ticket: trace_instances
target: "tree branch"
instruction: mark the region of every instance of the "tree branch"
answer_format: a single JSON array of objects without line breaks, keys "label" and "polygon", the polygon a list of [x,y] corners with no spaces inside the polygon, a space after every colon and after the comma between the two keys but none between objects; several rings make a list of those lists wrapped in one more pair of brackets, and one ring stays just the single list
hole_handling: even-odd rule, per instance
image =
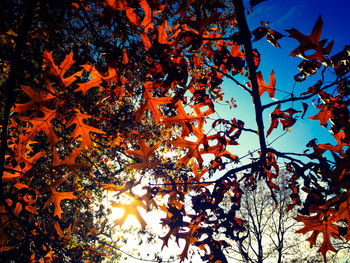
[{"label": "tree branch", "polygon": [[10,117],[11,109],[16,99],[16,95],[15,90],[19,76],[20,67],[22,60],[22,53],[24,49],[26,40],[31,26],[35,8],[39,0],[31,0],[27,2],[27,7],[21,23],[16,41],[14,55],[11,61],[11,67],[9,75],[6,84],[6,92],[5,105],[3,114],[3,118],[1,123],[2,131],[1,129],[0,162],[0,200],[8,210],[9,208],[3,197],[4,197],[4,184],[2,179],[5,168],[5,154],[7,149],[8,127]]},{"label": "tree branch", "polygon": [[266,151],[266,144],[264,130],[264,126],[262,114],[263,111],[259,93],[259,86],[257,81],[256,70],[253,53],[251,39],[251,35],[246,19],[243,5],[242,0],[233,0],[239,32],[242,41],[244,54],[245,54],[248,71],[248,77],[250,81],[252,89],[252,95],[254,104],[258,134],[261,151],[260,159],[265,163]]}]

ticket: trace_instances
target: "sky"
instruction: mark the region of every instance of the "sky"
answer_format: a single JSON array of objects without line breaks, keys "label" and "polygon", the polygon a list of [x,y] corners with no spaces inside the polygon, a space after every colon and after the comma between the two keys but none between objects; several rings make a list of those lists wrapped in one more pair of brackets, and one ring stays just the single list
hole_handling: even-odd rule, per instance
[{"label": "sky", "polygon": [[[299,45],[297,41],[288,37],[287,29],[294,28],[305,34],[309,35],[320,14],[324,22],[321,38],[335,41],[331,55],[340,52],[346,44],[350,44],[350,32],[348,28],[349,22],[350,0],[335,0],[331,1],[321,0],[269,0],[254,7],[254,12],[247,16],[248,23],[251,30],[259,26],[261,20],[269,23],[272,29],[286,36],[279,41],[281,48],[274,47],[264,39],[253,43],[253,47],[258,49],[261,55],[261,63],[259,69],[262,73],[266,82],[268,82],[270,73],[274,71],[276,79],[276,88],[285,91],[290,91],[294,88],[296,94],[313,84],[318,80],[317,76],[294,86],[294,75],[298,73],[297,65],[303,60],[299,58],[289,57],[289,53]],[[306,145],[309,141],[317,136],[320,143],[335,143],[328,131],[320,126],[318,121],[311,121],[306,117],[317,114],[318,110],[311,105],[308,110],[303,120],[298,120],[288,133],[271,145],[277,149],[285,151],[296,151],[301,153],[306,149]],[[256,129],[254,111],[252,107],[252,100],[245,92],[238,88],[230,81],[224,81],[223,86],[226,101],[233,97],[236,101],[238,108],[230,110],[228,106],[217,106],[216,110],[222,118],[230,119],[234,117],[243,120],[248,128]],[[241,145],[237,146],[237,155],[242,156],[254,148],[254,141],[257,148],[257,135],[242,135],[240,141]],[[164,254],[179,254],[182,250],[174,243],[164,250]],[[157,232],[162,231],[157,228],[157,215],[152,214],[145,216],[146,220],[154,221],[150,225]],[[268,142],[275,140],[283,131],[280,125],[268,138]],[[264,112],[265,132],[270,126],[269,115],[274,108]],[[291,103],[281,108],[286,109],[293,106],[297,110],[302,109],[301,103]],[[264,103],[274,102],[265,93],[262,98]],[[152,247],[141,248],[150,251],[160,248],[161,243]],[[276,98],[281,99],[286,95],[282,92],[276,92]],[[134,225],[138,223],[130,217],[129,224]],[[140,261],[129,258],[127,262],[134,263]],[[330,78],[335,78],[331,73],[327,73]],[[194,262],[202,262],[197,257]],[[132,252],[131,246],[128,252]]]},{"label": "sky", "polygon": [[[324,22],[322,31],[321,39],[334,40],[335,44],[330,55],[334,55],[343,50],[345,44],[350,44],[350,31],[347,27],[349,22],[348,17],[350,9],[350,0],[332,0],[333,5],[329,5],[330,1],[322,0],[318,1],[310,0],[269,0],[259,4],[254,8],[253,13],[247,16],[248,23],[251,31],[260,26],[261,21],[269,22],[270,28],[286,36],[278,41],[282,48],[276,48],[264,39],[253,43],[253,47],[258,49],[261,55],[261,63],[258,70],[262,72],[265,82],[269,83],[269,75],[273,69],[276,79],[276,89],[289,92],[294,89],[296,95],[316,83],[320,75],[318,74],[301,83],[294,83],[294,76],[300,71],[296,68],[302,59],[298,57],[290,57],[289,53],[299,45],[298,41],[288,37],[289,33],[284,30],[294,28],[307,35],[311,34],[312,29],[320,14]],[[303,120],[299,119],[287,134],[276,141],[272,146],[287,151],[297,151],[301,153],[306,149],[306,144],[317,136],[320,143],[335,143],[335,141],[327,130],[319,125],[319,121],[312,121],[307,118],[318,113],[316,108],[310,105]],[[233,110],[223,107],[217,110],[222,117],[229,118],[235,117],[244,121],[247,128],[256,129],[254,109],[250,96],[238,88],[230,81],[225,81],[223,87],[226,98],[233,97],[237,103],[237,108]],[[241,136],[241,145],[238,151],[241,155],[251,149],[251,144],[243,143],[247,141],[252,142],[257,140],[254,135],[250,135],[245,138]],[[277,127],[266,140],[271,143],[283,132],[280,123]],[[264,111],[265,133],[270,125],[269,115],[275,107]],[[282,106],[282,110],[292,107],[297,110],[303,109],[301,103],[290,103]],[[283,99],[286,94],[276,90],[275,99]],[[262,96],[263,103],[273,102],[265,92]],[[329,73],[328,78],[334,80],[334,74]]]}]

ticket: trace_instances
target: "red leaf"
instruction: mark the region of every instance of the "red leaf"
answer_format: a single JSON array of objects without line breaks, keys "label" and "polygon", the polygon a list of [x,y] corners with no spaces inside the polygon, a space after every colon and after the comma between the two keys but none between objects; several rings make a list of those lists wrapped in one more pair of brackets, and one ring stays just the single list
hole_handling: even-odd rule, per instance
[{"label": "red leaf", "polygon": [[141,159],[141,163],[135,163],[130,165],[126,168],[127,170],[132,169],[143,169],[141,170],[147,169],[151,169],[160,164],[159,163],[158,161],[150,161],[150,159],[154,152],[159,146],[160,142],[151,147],[149,147],[146,143],[145,139],[141,138],[139,138],[139,144],[140,150],[132,151],[134,150],[126,150],[125,152],[130,155],[133,155]]},{"label": "red leaf", "polygon": [[30,87],[21,85],[22,89],[31,100],[28,102],[24,104],[18,104],[14,105],[16,106],[13,112],[23,113],[34,108],[38,111],[40,111],[41,106],[42,106],[47,103],[48,103],[55,98],[54,93],[55,93],[50,83],[48,81],[45,89],[49,92],[43,92],[45,91],[38,92],[34,90]]},{"label": "red leaf", "polygon": [[281,122],[283,130],[284,130],[293,126],[296,121],[295,117],[294,119],[293,116],[295,114],[300,112],[302,111],[297,111],[291,108],[288,109],[283,111],[280,109],[280,105],[278,105],[274,111],[270,114],[271,122],[270,128],[269,128],[267,132],[267,136],[269,136],[273,129],[274,129],[278,126],[278,122]]},{"label": "red leaf", "polygon": [[333,116],[332,109],[326,106],[328,105],[325,104],[315,106],[321,111],[319,113],[313,116],[307,117],[311,120],[319,120],[321,126],[326,126],[329,119],[331,119]]},{"label": "red leaf", "polygon": [[71,51],[69,55],[67,55],[62,63],[58,67],[54,62],[52,56],[52,51],[47,53],[46,49],[44,53],[44,58],[50,69],[50,75],[58,79],[63,87],[67,87],[70,85],[78,78],[82,75],[83,70],[80,71],[75,73],[69,77],[65,77],[66,73],[75,62],[73,59],[73,52]]},{"label": "red leaf", "polygon": [[145,15],[143,20],[140,25],[144,27],[144,32],[147,33],[149,29],[153,29],[152,16],[152,11],[150,7],[147,2],[147,0],[141,0],[139,3],[140,5],[144,10]]},{"label": "red leaf", "polygon": [[103,80],[107,81],[111,81],[112,80],[117,81],[118,79],[116,71],[114,68],[108,68],[108,75],[106,76],[102,76],[96,69],[93,65],[83,65],[82,67],[90,74],[90,78],[88,82],[82,83],[78,83],[78,88],[75,89],[74,92],[82,91],[83,95],[86,95],[86,92],[90,89],[94,87],[98,87],[101,91],[100,83],[101,84]]},{"label": "red leaf", "polygon": [[257,72],[257,74],[256,74],[259,87],[259,93],[260,97],[266,90],[268,93],[270,98],[274,98],[275,90],[275,86],[276,82],[275,80],[274,71],[272,71],[270,75],[270,81],[269,85],[266,84],[264,80],[261,72]]},{"label": "red leaf", "polygon": [[278,126],[279,118],[283,117],[287,117],[287,115],[280,110],[280,105],[278,105],[274,111],[270,114],[271,124],[267,132],[267,136],[269,136],[273,129],[274,129]]},{"label": "red leaf", "polygon": [[153,83],[149,81],[143,83],[144,90],[143,94],[144,104],[135,112],[136,120],[136,121],[140,121],[143,115],[146,110],[150,110],[152,113],[154,123],[155,122],[160,122],[162,118],[162,115],[158,108],[158,105],[171,103],[171,97],[166,97],[156,98],[152,96],[153,87]]},{"label": "red leaf", "polygon": [[313,247],[316,243],[316,239],[321,232],[323,235],[323,242],[321,246],[318,251],[322,253],[326,263],[326,255],[327,251],[332,251],[336,252],[336,250],[333,246],[331,242],[331,237],[335,238],[339,238],[338,226],[334,225],[332,221],[330,216],[335,212],[334,209],[330,209],[326,212],[318,212],[318,214],[314,216],[297,216],[295,219],[300,222],[304,222],[304,227],[296,232],[299,233],[305,234],[312,231],[311,236],[307,239],[310,243],[310,247]]},{"label": "red leaf", "polygon": [[[334,42],[330,42],[326,48],[323,47],[326,41],[326,40],[319,41],[320,39],[323,23],[321,16],[320,15],[314,26],[311,35],[308,36],[301,33],[295,29],[285,30],[290,33],[290,37],[295,38],[301,44],[297,48],[290,53],[290,56],[301,56],[304,58],[311,60],[316,60],[325,61],[323,56],[329,54],[333,46]],[[312,55],[306,55],[303,53],[311,49],[315,50],[315,53]]]},{"label": "red leaf", "polygon": [[39,131],[43,131],[46,135],[50,141],[51,145],[56,145],[59,140],[52,126],[52,125],[51,121],[56,118],[56,111],[49,109],[45,107],[40,107],[40,111],[46,116],[38,118],[23,117],[19,117],[20,120],[31,122],[33,126],[31,130],[29,135],[26,137],[27,141],[32,140],[33,140],[35,136]]},{"label": "red leaf", "polygon": [[63,211],[60,205],[60,202],[65,199],[74,199],[77,197],[73,195],[73,192],[58,192],[56,191],[56,187],[63,183],[65,180],[66,182],[67,177],[63,178],[62,178],[53,183],[49,186],[49,189],[51,192],[50,198],[48,199],[44,205],[44,209],[51,203],[53,203],[55,208],[54,212],[54,216],[58,215],[58,218],[61,218],[61,213],[62,215]]},{"label": "red leaf", "polygon": [[92,142],[89,133],[91,132],[103,134],[104,132],[94,127],[85,124],[83,120],[91,117],[90,115],[82,114],[79,109],[75,109],[75,114],[67,124],[67,128],[68,127],[74,124],[76,125],[76,126],[71,136],[72,138],[76,138],[80,136],[81,136],[82,142],[82,147],[86,147],[85,146],[89,149],[91,149]]}]

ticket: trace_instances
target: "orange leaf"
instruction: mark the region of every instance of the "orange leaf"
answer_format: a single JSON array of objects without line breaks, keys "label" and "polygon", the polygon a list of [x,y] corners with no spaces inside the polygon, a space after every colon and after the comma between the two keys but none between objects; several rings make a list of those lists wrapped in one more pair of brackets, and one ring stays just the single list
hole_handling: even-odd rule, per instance
[{"label": "orange leaf", "polygon": [[83,65],[82,67],[90,74],[90,78],[88,82],[78,84],[78,88],[75,89],[74,92],[82,91],[83,95],[86,95],[86,92],[90,89],[94,87],[99,87],[97,88],[101,89],[100,84],[101,84],[103,80],[108,81],[114,80],[117,81],[118,79],[116,71],[114,68],[108,68],[108,75],[103,77],[93,65]]},{"label": "orange leaf", "polygon": [[22,204],[18,202],[17,202],[14,210],[14,214],[17,216],[18,216],[22,209]]},{"label": "orange leaf", "polygon": [[61,229],[60,225],[58,221],[55,221],[54,226],[55,229],[58,235],[59,236],[67,240],[71,239],[70,238],[71,228],[71,224],[67,229],[67,233],[68,234],[64,235]]},{"label": "orange leaf", "polygon": [[140,207],[146,210],[147,210],[147,206],[140,200],[139,201],[138,196],[135,196],[133,202],[130,204],[122,204],[112,203],[111,205],[114,207],[118,208],[122,208],[124,211],[124,212],[123,216],[119,219],[115,220],[115,224],[122,225],[124,224],[129,215],[133,215],[138,221],[141,225],[142,229],[145,230],[147,224],[140,214],[138,210],[138,207]]},{"label": "orange leaf", "polygon": [[73,52],[71,51],[69,55],[67,55],[62,63],[58,67],[54,62],[52,56],[52,51],[47,53],[46,49],[44,53],[44,58],[50,69],[50,75],[58,79],[63,87],[67,87],[70,85],[78,78],[82,75],[83,70],[80,71],[75,73],[69,77],[64,77],[66,73],[75,62],[73,59]]},{"label": "orange leaf", "polygon": [[144,83],[143,84],[144,90],[143,94],[144,104],[142,104],[140,108],[135,112],[136,120],[136,121],[140,121],[143,115],[146,110],[150,110],[152,113],[154,122],[159,122],[161,121],[161,117],[162,115],[158,108],[158,105],[171,103],[171,98],[170,96],[166,97],[156,98],[152,96],[153,87],[153,83],[149,81],[148,81]]},{"label": "orange leaf", "polygon": [[191,224],[190,230],[188,232],[184,232],[178,233],[174,236],[176,236],[176,240],[178,243],[178,239],[184,239],[185,241],[185,245],[183,250],[181,254],[179,255],[181,260],[179,261],[181,262],[185,259],[187,258],[189,248],[191,244],[197,242],[198,240],[198,239],[194,237],[194,234],[199,227],[200,229],[200,226],[196,224]]},{"label": "orange leaf", "polygon": [[123,55],[123,59],[122,64],[128,64],[129,60],[128,59],[127,53],[125,47],[122,51]]},{"label": "orange leaf", "polygon": [[274,111],[270,114],[271,124],[267,132],[267,136],[269,136],[271,134],[272,130],[276,128],[278,126],[278,122],[281,122],[282,126],[282,127],[284,130],[293,126],[296,121],[295,117],[294,119],[293,116],[294,114],[299,112],[301,111],[297,111],[291,108],[288,109],[283,111],[280,109],[280,105],[278,105]]},{"label": "orange leaf", "polygon": [[86,147],[85,146],[89,149],[91,149],[92,142],[89,133],[92,132],[97,133],[104,134],[104,132],[94,127],[88,125],[83,122],[83,119],[91,118],[91,116],[90,115],[82,114],[79,109],[75,109],[75,114],[67,124],[67,128],[68,127],[74,124],[76,125],[76,126],[71,136],[72,138],[76,138],[80,136],[81,136],[82,142],[82,147]]},{"label": "orange leaf", "polygon": [[181,158],[178,162],[181,165],[185,165],[189,162],[192,157],[196,158],[200,167],[202,167],[203,159],[200,152],[199,148],[201,144],[202,144],[206,141],[206,137],[204,133],[203,132],[192,125],[192,129],[193,133],[197,138],[196,142],[189,141],[179,136],[176,140],[168,142],[176,147],[178,147],[188,149],[188,151],[185,156]]},{"label": "orange leaf", "polygon": [[26,205],[25,208],[25,210],[33,214],[37,215],[39,213],[36,211],[36,207],[31,205]]},{"label": "orange leaf", "polygon": [[[345,221],[350,222],[350,194],[347,194],[347,199],[339,205],[337,216],[336,220],[341,221],[347,220]],[[350,231],[348,230],[347,234],[344,236],[347,241],[349,241],[350,239]]]},{"label": "orange leaf", "polygon": [[181,101],[180,100],[175,104],[177,112],[177,115],[173,117],[165,118],[160,123],[164,123],[166,127],[170,127],[171,125],[178,124],[182,126],[182,135],[180,136],[184,137],[189,135],[189,131],[188,124],[189,124],[194,121],[198,121],[200,122],[204,120],[204,117],[202,113],[202,116],[189,116],[186,112]]},{"label": "orange leaf", "polygon": [[1,246],[0,249],[0,251],[8,251],[13,249],[17,247],[14,246]]},{"label": "orange leaf", "polygon": [[261,72],[258,72],[256,73],[258,85],[259,87],[259,93],[260,97],[266,90],[268,93],[270,98],[274,98],[275,92],[275,86],[276,82],[275,80],[274,71],[272,71],[270,75],[270,81],[269,85],[266,84],[264,80]]},{"label": "orange leaf", "polygon": [[24,104],[17,104],[14,106],[16,106],[13,112],[23,113],[34,108],[38,111],[40,111],[41,106],[49,102],[55,98],[54,93],[55,93],[50,83],[48,81],[46,88],[49,92],[43,93],[45,92],[38,92],[34,90],[30,87],[21,85],[22,89],[31,100],[28,102]]},{"label": "orange leaf", "polygon": [[313,247],[316,243],[317,236],[321,233],[323,234],[323,242],[321,246],[318,251],[322,253],[326,263],[326,254],[328,250],[336,252],[336,250],[333,246],[331,242],[331,237],[335,238],[339,238],[338,226],[334,225],[332,220],[329,220],[332,213],[334,213],[334,209],[331,209],[327,212],[320,212],[314,216],[298,216],[294,219],[304,223],[304,227],[295,233],[300,233],[305,234],[312,231],[311,236],[307,239],[310,243],[310,247]]},{"label": "orange leaf", "polygon": [[144,10],[145,15],[143,20],[140,25],[144,27],[144,32],[147,33],[149,29],[153,29],[152,16],[152,11],[150,7],[147,2],[147,0],[141,0],[139,3],[140,5]]},{"label": "orange leaf", "polygon": [[[323,56],[329,54],[331,50],[334,43],[335,42],[331,41],[326,48],[323,47],[327,40],[320,41],[321,31],[322,31],[323,23],[321,16],[320,15],[314,26],[312,32],[310,36],[304,35],[294,28],[286,31],[290,33],[290,37],[294,38],[299,41],[300,45],[290,53],[290,56],[301,56],[304,58],[311,60],[316,60],[325,61]],[[316,52],[312,55],[306,55],[303,53],[313,48]]]},{"label": "orange leaf", "polygon": [[54,147],[53,152],[53,158],[52,167],[64,166],[71,167],[87,167],[88,165],[86,164],[76,163],[76,159],[79,155],[82,149],[82,147],[76,148],[74,148],[67,158],[63,160],[60,159],[57,151],[56,147]]},{"label": "orange leaf", "polygon": [[349,146],[349,143],[347,143],[343,140],[345,140],[345,132],[341,131],[339,131],[339,132],[333,135],[336,141],[337,141],[337,145],[335,146],[334,146],[330,144],[320,144],[319,143],[318,148],[324,150],[328,150],[336,152],[342,154],[340,155],[344,155],[343,147],[345,146]]},{"label": "orange leaf", "polygon": [[145,47],[146,51],[147,51],[151,48],[152,44],[150,40],[149,39],[149,38],[146,33],[141,33],[140,35],[143,43]]},{"label": "orange leaf", "polygon": [[74,199],[77,197],[73,195],[73,192],[58,192],[56,191],[56,187],[63,183],[65,180],[66,182],[67,177],[64,177],[51,184],[49,187],[49,189],[51,192],[50,198],[48,199],[44,205],[44,209],[51,203],[53,203],[55,208],[54,212],[54,216],[56,216],[57,215],[59,219],[61,219],[61,215],[63,212],[62,207],[61,209],[60,203],[62,200],[69,199]]},{"label": "orange leaf", "polygon": [[320,109],[320,112],[313,116],[307,117],[311,120],[319,120],[321,126],[326,126],[329,119],[333,117],[333,115],[332,110],[327,107],[326,104],[322,104],[320,105],[316,105],[317,108]]},{"label": "orange leaf", "polygon": [[139,17],[135,14],[134,9],[128,6],[127,7],[127,2],[124,0],[107,0],[107,5],[111,7],[114,10],[118,10],[125,11],[127,17],[134,25],[139,26]]},{"label": "orange leaf", "polygon": [[44,152],[39,152],[35,154],[31,157],[29,157],[28,152],[29,154],[28,147],[29,149],[28,144],[29,145],[27,136],[23,135],[20,135],[19,138],[15,152],[15,160],[19,163],[17,164],[22,164],[18,166],[21,166],[24,162],[24,168],[22,165],[22,169],[18,170],[14,168],[14,170],[19,171],[21,170],[23,174],[24,173],[31,169],[34,163],[40,158],[44,155]]},{"label": "orange leaf", "polygon": [[160,143],[158,143],[151,147],[149,147],[146,143],[145,139],[139,137],[139,144],[140,150],[132,151],[134,150],[129,150],[125,151],[127,154],[135,156],[141,159],[141,163],[135,163],[130,165],[126,168],[127,170],[132,169],[143,169],[141,170],[147,169],[151,169],[160,164],[159,163],[158,161],[151,161],[149,160],[153,154],[156,149],[158,148]]},{"label": "orange leaf", "polygon": [[158,29],[158,42],[161,44],[169,44],[168,40],[167,39],[167,35],[166,31],[167,21],[164,21],[160,27]]},{"label": "orange leaf", "polygon": [[111,183],[107,184],[103,184],[102,187],[105,191],[106,190],[112,191],[119,192],[118,195],[124,192],[131,190],[135,184],[136,183],[132,180],[125,182],[125,184],[121,186],[117,186],[117,185]]},{"label": "orange leaf", "polygon": [[27,141],[32,140],[33,140],[35,136],[39,131],[43,131],[45,133],[49,140],[51,145],[56,145],[59,140],[52,126],[52,125],[51,121],[56,118],[56,111],[49,109],[45,107],[40,107],[40,111],[44,114],[44,117],[38,118],[23,117],[19,117],[20,120],[31,122],[33,126],[30,133],[26,138]]}]

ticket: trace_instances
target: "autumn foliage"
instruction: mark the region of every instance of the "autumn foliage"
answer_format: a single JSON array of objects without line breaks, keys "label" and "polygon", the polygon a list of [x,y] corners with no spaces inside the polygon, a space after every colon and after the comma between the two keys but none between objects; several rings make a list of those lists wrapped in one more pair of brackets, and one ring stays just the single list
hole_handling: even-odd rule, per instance
[{"label": "autumn foliage", "polygon": [[[51,1],[28,1],[22,20],[15,21],[18,25],[4,24],[1,34],[1,46],[10,53],[1,59],[1,123],[0,246],[1,256],[16,259],[19,253],[27,262],[98,262],[109,257],[114,245],[110,232],[122,225],[130,214],[135,216],[144,231],[148,224],[139,211],[162,210],[165,214],[160,223],[169,232],[161,238],[164,248],[172,237],[186,243],[179,258],[186,260],[190,246],[197,246],[205,252],[202,260],[212,262],[227,262],[223,249],[230,245],[229,240],[241,239],[245,223],[235,215],[239,208],[244,186],[254,187],[259,183],[267,183],[273,199],[279,187],[274,183],[281,170],[287,171],[290,196],[289,209],[300,209],[296,220],[305,223],[300,233],[312,233],[308,240],[313,247],[319,234],[323,235],[319,251],[326,260],[326,251],[335,251],[332,239],[349,239],[350,205],[349,148],[350,138],[348,72],[350,59],[349,46],[333,56],[333,41],[321,40],[322,18],[318,18],[310,36],[292,28],[286,32],[300,43],[289,55],[303,57],[295,78],[298,83],[315,74],[320,74],[320,81],[281,99],[276,88],[278,77],[271,68],[268,81],[259,69],[260,55],[252,46],[253,41],[261,41],[265,38],[276,47],[283,35],[264,25],[251,32],[247,26],[242,1],[205,1],[108,0],[104,1]],[[266,137],[278,131],[292,129],[298,118],[305,117],[312,98],[318,114],[307,118],[329,129],[337,145],[310,140],[304,153],[286,153],[266,143]],[[229,119],[220,118],[215,104],[221,102],[234,107],[233,100],[227,101],[221,85],[227,77],[235,82],[233,89],[242,89],[252,97],[257,127],[247,128],[244,120],[234,115]],[[254,133],[259,148],[248,162],[235,149],[243,133]],[[125,214],[114,223],[107,215],[112,207],[124,208]],[[105,208],[105,194],[112,191],[114,198]],[[325,69],[334,71],[333,79],[325,79]],[[270,112],[271,122],[264,123],[263,115]],[[251,1],[251,10],[260,1]],[[123,196],[132,201],[123,204]],[[223,202],[229,202],[229,208],[223,208]],[[284,106],[293,101],[293,107]]]}]

